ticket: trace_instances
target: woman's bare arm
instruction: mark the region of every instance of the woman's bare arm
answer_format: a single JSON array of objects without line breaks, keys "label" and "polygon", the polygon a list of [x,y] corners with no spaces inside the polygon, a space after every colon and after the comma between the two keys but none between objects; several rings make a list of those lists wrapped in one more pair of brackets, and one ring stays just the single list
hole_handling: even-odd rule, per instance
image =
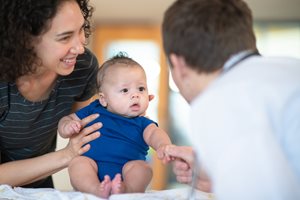
[{"label": "woman's bare arm", "polygon": [[[74,157],[82,154],[89,150],[90,146],[85,144],[99,137],[101,135],[97,130],[103,125],[100,123],[96,123],[93,125],[82,129],[80,133],[75,135],[70,138],[68,145],[64,148],[58,151],[50,153],[37,157],[29,159],[8,162],[0,165],[0,184],[7,184],[13,186],[20,186],[31,183],[44,178],[55,173],[68,166],[69,163]],[[97,115],[91,115],[81,121],[82,124],[85,125],[93,120],[99,116]]]}]

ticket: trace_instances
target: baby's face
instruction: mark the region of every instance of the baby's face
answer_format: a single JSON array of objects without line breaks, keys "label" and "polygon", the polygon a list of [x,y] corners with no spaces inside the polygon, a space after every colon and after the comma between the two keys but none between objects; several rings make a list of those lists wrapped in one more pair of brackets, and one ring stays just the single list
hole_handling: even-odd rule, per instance
[{"label": "baby's face", "polygon": [[144,70],[138,66],[121,66],[116,67],[114,66],[107,70],[104,78],[102,88],[102,92],[103,98],[107,104],[107,109],[111,112],[121,115],[125,117],[134,117],[144,115],[149,103],[148,91],[146,77]]}]

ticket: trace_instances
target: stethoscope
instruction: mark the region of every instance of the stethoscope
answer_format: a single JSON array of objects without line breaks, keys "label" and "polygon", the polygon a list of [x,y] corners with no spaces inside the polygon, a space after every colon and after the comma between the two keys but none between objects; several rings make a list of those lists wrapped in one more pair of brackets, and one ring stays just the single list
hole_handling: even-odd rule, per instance
[{"label": "stethoscope", "polygon": [[[239,53],[230,58],[229,59],[224,65],[221,74],[225,74],[226,73],[237,65],[241,62],[248,58],[252,56],[260,56],[259,52],[256,50],[248,50]],[[198,179],[198,175],[200,171],[200,163],[196,154],[196,151],[194,154],[194,163],[192,175],[192,180],[190,193],[188,195],[188,199],[191,200],[196,200],[196,187]]]},{"label": "stethoscope", "polygon": [[258,50],[245,50],[247,51],[243,51],[229,58],[229,60],[224,64],[222,72],[223,74],[227,72],[233,68],[238,64],[248,58],[252,56],[260,56]]}]

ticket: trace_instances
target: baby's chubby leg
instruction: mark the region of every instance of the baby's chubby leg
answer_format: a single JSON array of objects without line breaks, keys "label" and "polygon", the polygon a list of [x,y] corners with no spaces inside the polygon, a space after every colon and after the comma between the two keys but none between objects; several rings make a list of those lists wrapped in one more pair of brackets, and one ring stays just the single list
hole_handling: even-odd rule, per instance
[{"label": "baby's chubby leg", "polygon": [[83,192],[90,193],[103,198],[108,198],[110,194],[111,190],[111,181],[109,177],[110,176],[105,176],[103,181],[101,183],[98,177],[98,168],[96,162],[89,158],[84,156],[80,156],[75,158],[74,158],[69,165],[68,169],[72,186],[75,188],[73,189]]},{"label": "baby's chubby leg", "polygon": [[145,192],[146,189],[152,178],[153,174],[151,166],[146,162],[141,160],[133,160],[135,161],[130,161],[124,165],[123,170],[122,168],[123,175],[125,192],[128,193]]}]

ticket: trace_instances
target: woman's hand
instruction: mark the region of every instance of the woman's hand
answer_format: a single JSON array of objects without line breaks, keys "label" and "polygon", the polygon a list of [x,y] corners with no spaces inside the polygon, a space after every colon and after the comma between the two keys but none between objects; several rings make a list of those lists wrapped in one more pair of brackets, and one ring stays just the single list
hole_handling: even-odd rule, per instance
[{"label": "woman's hand", "polygon": [[[42,155],[37,157],[21,160],[8,162],[0,165],[0,184],[8,184],[12,186],[20,186],[28,184],[44,178],[55,173],[68,166],[71,160],[75,157],[84,153],[90,149],[90,145],[84,145],[89,142],[99,137],[100,133],[96,131],[102,127],[102,123],[96,123],[91,126],[82,129],[78,134],[74,134],[69,140],[68,145],[64,148],[60,150]],[[83,128],[90,122],[97,118],[100,115],[96,114],[87,117],[80,121]]]},{"label": "woman's hand", "polygon": [[69,140],[69,142],[65,149],[68,153],[70,157],[70,160],[77,156],[81,155],[86,152],[90,149],[90,145],[86,143],[88,143],[97,138],[100,136],[100,132],[97,130],[102,127],[102,123],[99,122],[87,127],[85,127],[88,123],[92,122],[94,120],[98,117],[99,117],[99,114],[94,114],[85,118],[80,121],[81,125],[81,127],[84,127],[81,131],[77,134],[72,135]]}]

